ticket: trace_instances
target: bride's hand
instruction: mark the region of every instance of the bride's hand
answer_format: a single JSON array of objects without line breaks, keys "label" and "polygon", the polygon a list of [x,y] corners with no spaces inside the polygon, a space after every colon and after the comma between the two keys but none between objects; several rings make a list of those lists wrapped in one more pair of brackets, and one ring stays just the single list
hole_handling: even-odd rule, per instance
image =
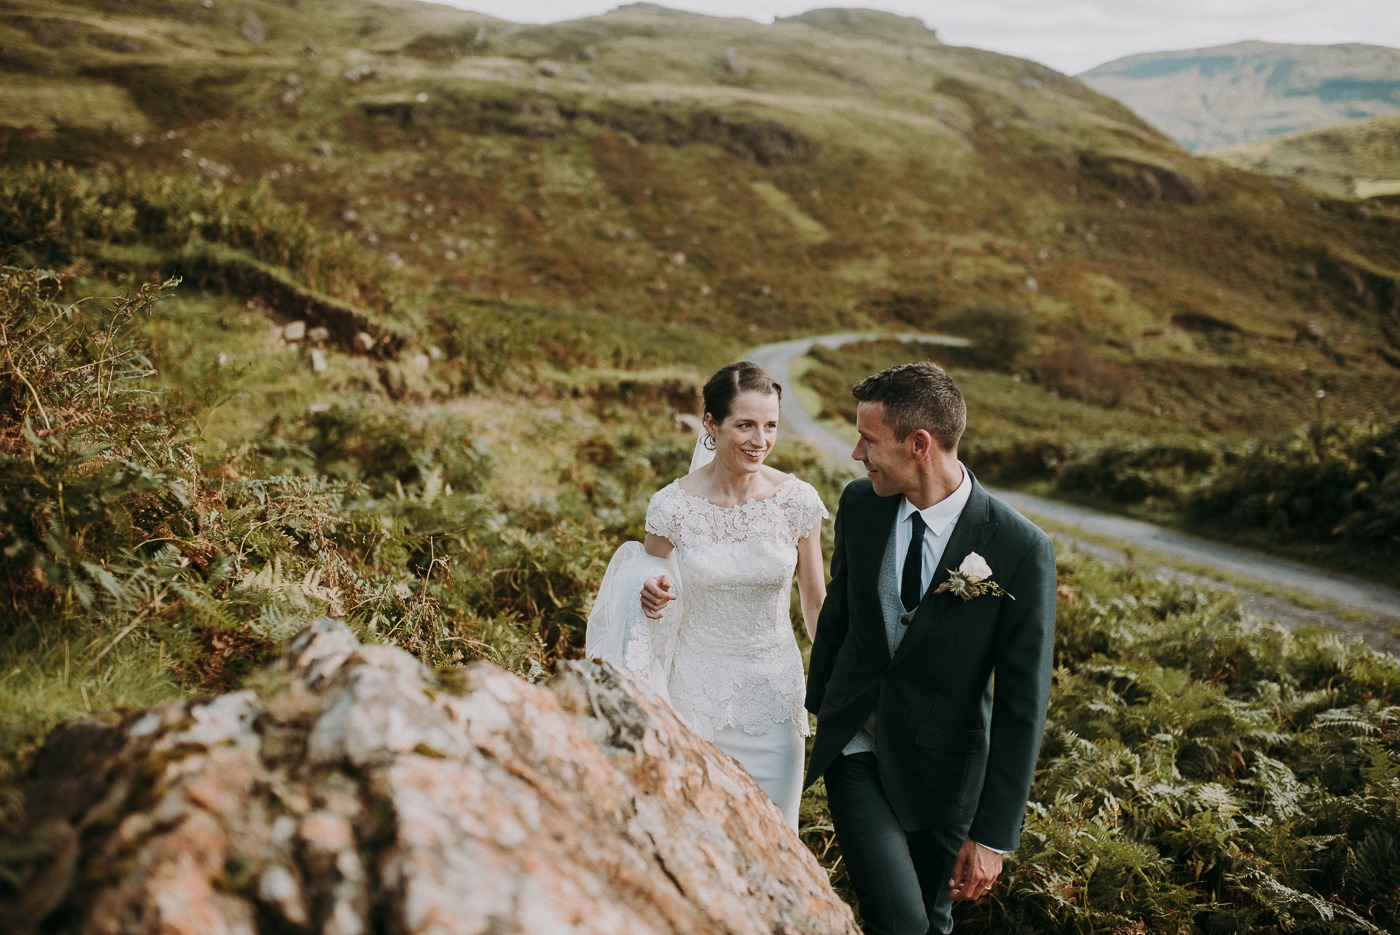
[{"label": "bride's hand", "polygon": [[652,619],[661,619],[667,604],[676,599],[676,595],[668,576],[661,575],[647,580],[643,585],[641,593],[641,603],[645,616]]}]

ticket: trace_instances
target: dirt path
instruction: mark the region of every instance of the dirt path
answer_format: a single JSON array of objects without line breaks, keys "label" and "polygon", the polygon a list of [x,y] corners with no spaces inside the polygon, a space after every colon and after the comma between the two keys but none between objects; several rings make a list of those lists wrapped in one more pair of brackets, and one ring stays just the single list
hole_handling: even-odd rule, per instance
[{"label": "dirt path", "polygon": [[[1109,561],[1131,560],[1156,566],[1160,573],[1238,592],[1243,605],[1257,615],[1290,626],[1313,622],[1365,640],[1374,648],[1400,655],[1400,591],[1370,582],[1167,530],[1150,524],[1018,492],[990,488],[992,492],[1053,533],[1062,545],[1081,549]],[[834,465],[849,466],[854,475],[859,468],[849,457],[855,437],[840,437],[806,410],[801,392],[790,392],[783,413],[784,428],[825,453]],[[912,337],[885,333],[849,333],[770,344],[753,350],[749,358],[769,370],[783,386],[797,389],[791,364],[815,345],[835,347],[864,338]],[[951,340],[917,336],[920,341]]]}]

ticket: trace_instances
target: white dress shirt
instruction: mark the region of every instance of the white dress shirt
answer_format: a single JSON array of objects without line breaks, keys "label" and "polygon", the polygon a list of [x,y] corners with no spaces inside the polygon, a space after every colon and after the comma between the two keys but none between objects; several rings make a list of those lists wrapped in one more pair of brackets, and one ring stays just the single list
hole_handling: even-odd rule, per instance
[{"label": "white dress shirt", "polygon": [[969,499],[972,489],[970,475],[959,461],[963,476],[961,483],[948,497],[920,511],[906,496],[900,504],[895,531],[896,539],[896,569],[902,569],[911,543],[911,516],[916,511],[921,513],[925,524],[923,544],[920,595],[926,591],[943,557],[951,531]]}]

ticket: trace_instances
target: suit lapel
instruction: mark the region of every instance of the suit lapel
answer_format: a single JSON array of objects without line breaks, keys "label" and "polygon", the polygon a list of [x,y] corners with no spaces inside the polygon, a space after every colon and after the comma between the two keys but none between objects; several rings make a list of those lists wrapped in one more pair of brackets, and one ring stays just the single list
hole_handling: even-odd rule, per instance
[{"label": "suit lapel", "polygon": [[909,626],[894,655],[891,664],[897,664],[910,654],[920,641],[931,631],[955,616],[963,602],[951,593],[935,594],[937,587],[948,579],[948,568],[956,568],[969,553],[974,552],[985,555],[988,544],[999,526],[990,520],[990,498],[974,477],[972,493],[954,528],[940,563]]}]

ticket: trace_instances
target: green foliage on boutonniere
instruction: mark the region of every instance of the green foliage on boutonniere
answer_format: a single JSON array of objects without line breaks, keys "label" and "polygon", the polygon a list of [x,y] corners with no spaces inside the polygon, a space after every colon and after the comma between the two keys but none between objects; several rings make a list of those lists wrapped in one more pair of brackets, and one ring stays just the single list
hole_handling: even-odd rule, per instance
[{"label": "green foliage on boutonniere", "polygon": [[992,571],[985,559],[976,552],[971,552],[964,559],[957,570],[949,569],[949,577],[935,589],[935,594],[950,592],[965,601],[985,595],[1015,597],[1008,593],[997,583],[991,579]]}]

